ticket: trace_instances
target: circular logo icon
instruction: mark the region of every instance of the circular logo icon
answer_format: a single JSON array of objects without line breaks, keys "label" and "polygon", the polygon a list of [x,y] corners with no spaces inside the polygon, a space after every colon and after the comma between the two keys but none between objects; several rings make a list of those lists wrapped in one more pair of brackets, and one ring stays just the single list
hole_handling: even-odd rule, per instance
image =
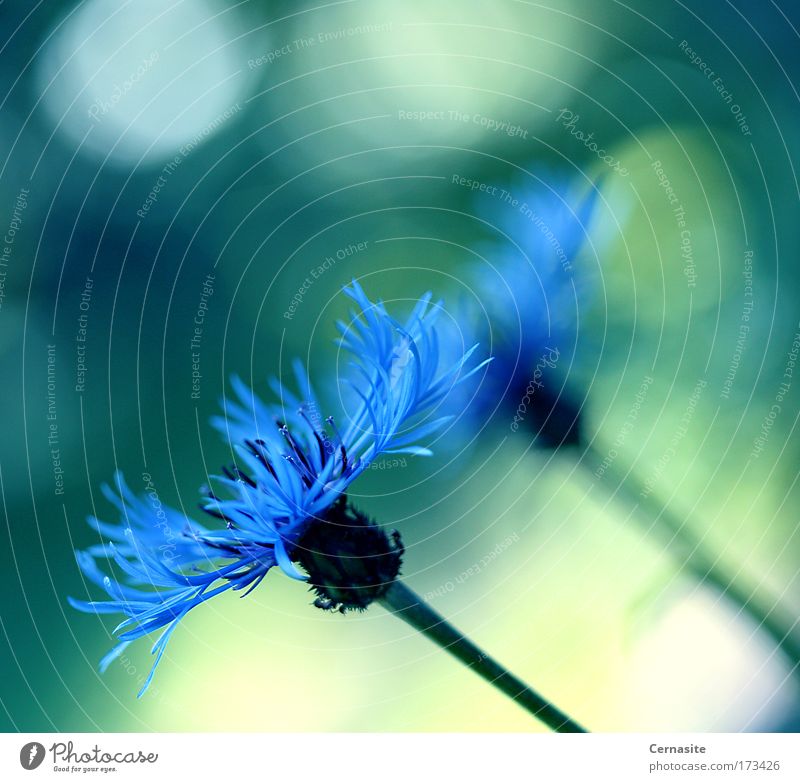
[{"label": "circular logo icon", "polygon": [[29,742],[23,746],[20,752],[20,762],[23,768],[27,770],[32,770],[37,768],[43,762],[45,754],[45,748],[40,742]]}]

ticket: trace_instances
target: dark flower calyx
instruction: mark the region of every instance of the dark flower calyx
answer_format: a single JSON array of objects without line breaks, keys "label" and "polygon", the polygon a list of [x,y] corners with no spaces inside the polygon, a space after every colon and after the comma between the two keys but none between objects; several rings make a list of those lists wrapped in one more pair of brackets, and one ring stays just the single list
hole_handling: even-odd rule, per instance
[{"label": "dark flower calyx", "polygon": [[584,444],[584,429],[580,406],[570,392],[563,388],[555,391],[545,384],[532,390],[532,384],[518,390],[523,400],[518,409],[518,415],[526,422],[528,431],[535,435],[537,445],[547,449]]},{"label": "dark flower calyx", "polygon": [[353,507],[342,495],[331,507],[324,517],[313,522],[299,540],[294,552],[294,558],[308,573],[311,590],[317,595],[314,605],[325,610],[364,610],[375,600],[382,596],[399,574],[404,550],[398,531],[394,531],[389,535],[366,515]]}]

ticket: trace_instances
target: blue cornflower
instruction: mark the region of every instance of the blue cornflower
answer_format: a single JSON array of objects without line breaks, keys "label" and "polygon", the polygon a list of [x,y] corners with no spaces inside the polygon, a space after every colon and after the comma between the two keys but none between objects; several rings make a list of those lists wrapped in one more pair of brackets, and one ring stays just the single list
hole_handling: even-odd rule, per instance
[{"label": "blue cornflower", "polygon": [[510,194],[517,202],[481,195],[480,213],[496,230],[501,243],[481,248],[484,260],[471,266],[466,278],[481,308],[468,304],[469,314],[459,320],[463,332],[454,338],[457,345],[474,339],[491,345],[493,360],[475,398],[463,405],[470,419],[487,422],[497,410],[514,411],[511,429],[516,430],[524,423],[536,433],[538,444],[552,446],[577,442],[580,437],[580,409],[568,390],[553,376],[567,371],[573,359],[578,340],[580,315],[587,309],[595,286],[586,268],[577,269],[576,257],[587,239],[587,230],[595,210],[598,186],[591,187],[587,195],[580,196],[575,187],[562,182],[553,185],[540,181],[534,186]]},{"label": "blue cornflower", "polygon": [[[172,632],[188,611],[227,590],[253,590],[275,565],[292,578],[308,581],[317,595],[316,606],[333,610],[362,609],[381,596],[398,575],[403,551],[397,532],[390,537],[346,500],[347,487],[382,453],[431,454],[415,442],[439,430],[451,417],[434,414],[450,390],[485,365],[466,368],[477,345],[442,369],[436,321],[442,304],[431,305],[431,294],[423,297],[403,324],[392,318],[381,302],[371,303],[357,281],[343,291],[359,305],[349,324],[339,323],[341,347],[352,356],[353,377],[348,380],[354,405],[341,431],[332,417],[320,420],[320,405],[302,365],[295,363],[297,394],[273,380],[280,404],[266,405],[238,378],[233,383],[238,401],[227,406],[226,417],[214,419],[213,424],[236,443],[237,462],[214,480],[214,490],[208,492],[200,506],[216,523],[206,527],[161,504],[154,491],[138,498],[117,475],[118,495],[106,486],[103,493],[118,507],[123,519],[118,525],[89,520],[106,541],[76,554],[85,577],[108,592],[109,601],[87,602],[70,598],[71,605],[85,612],[122,614],[126,617],[115,629],[120,641],[100,663],[103,671],[129,643],[153,631],[166,628],[152,649],[156,659],[139,695],[146,691]],[[98,565],[104,561],[116,565],[122,577],[104,574]]]}]

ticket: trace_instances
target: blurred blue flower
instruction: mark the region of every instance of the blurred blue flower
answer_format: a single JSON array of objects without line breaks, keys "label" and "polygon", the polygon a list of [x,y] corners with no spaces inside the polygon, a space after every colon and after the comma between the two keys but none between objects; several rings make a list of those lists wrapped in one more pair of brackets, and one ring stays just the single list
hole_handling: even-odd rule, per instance
[{"label": "blurred blue flower", "polygon": [[473,301],[464,305],[469,312],[460,320],[461,334],[449,336],[456,346],[472,340],[490,345],[493,360],[474,398],[457,402],[471,420],[483,425],[499,412],[508,417],[512,431],[524,426],[536,435],[538,444],[550,447],[579,441],[580,407],[562,382],[575,358],[581,316],[588,308],[596,286],[591,272],[575,260],[588,240],[587,229],[595,214],[598,190],[596,184],[584,195],[571,183],[537,180],[536,184],[518,192],[506,191],[508,198],[481,194],[478,212],[496,232],[498,241],[479,249],[482,261],[472,264],[465,280],[475,293]]},{"label": "blurred blue flower", "polygon": [[[101,662],[101,672],[134,640],[160,628],[166,628],[152,649],[156,659],[139,695],[146,691],[172,632],[188,611],[226,590],[253,590],[274,565],[293,578],[309,581],[319,596],[316,604],[325,608],[366,608],[398,574],[403,547],[346,502],[347,487],[382,453],[431,454],[415,442],[436,432],[451,419],[434,413],[449,391],[486,364],[466,368],[477,344],[442,370],[436,322],[442,304],[431,305],[431,294],[423,297],[403,324],[393,319],[381,302],[370,303],[357,281],[343,291],[359,305],[348,324],[339,322],[340,346],[352,356],[353,377],[347,380],[356,403],[342,432],[331,416],[321,421],[319,403],[302,365],[294,364],[298,395],[275,380],[272,384],[281,404],[266,405],[238,378],[233,383],[238,400],[212,423],[236,444],[238,462],[214,480],[216,491],[209,491],[201,507],[219,523],[210,529],[161,504],[155,491],[138,498],[117,474],[118,495],[106,486],[103,491],[123,515],[117,526],[91,518],[89,522],[106,541],[76,554],[84,576],[107,592],[110,600],[89,602],[68,598],[72,606],[84,612],[125,614],[126,618],[115,629],[120,641]],[[114,563],[125,578],[104,575],[98,562]],[[308,577],[296,567],[299,561]]]}]

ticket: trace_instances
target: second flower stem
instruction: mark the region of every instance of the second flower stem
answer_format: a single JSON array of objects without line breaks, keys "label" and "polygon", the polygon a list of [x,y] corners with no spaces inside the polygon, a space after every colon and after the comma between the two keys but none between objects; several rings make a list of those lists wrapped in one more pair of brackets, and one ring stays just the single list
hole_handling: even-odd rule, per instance
[{"label": "second flower stem", "polygon": [[538,693],[490,657],[446,620],[399,580],[395,580],[379,600],[383,606],[452,655],[514,701],[555,732],[568,733],[583,733],[589,732],[543,696]]},{"label": "second flower stem", "polygon": [[612,465],[604,465],[604,457],[592,446],[583,452],[581,464],[597,478],[597,469],[603,467],[602,478],[608,480],[615,494],[631,505],[635,514],[644,511],[644,516],[649,517],[654,530],[660,531],[665,543],[665,549],[699,581],[714,587],[736,606],[770,637],[779,650],[785,655],[796,676],[800,677],[800,641],[797,637],[797,630],[800,619],[786,615],[778,600],[764,597],[756,590],[744,585],[738,574],[729,574],[719,560],[708,553],[703,540],[694,531],[690,520],[676,515],[654,495],[642,487],[631,472],[624,475]]}]

